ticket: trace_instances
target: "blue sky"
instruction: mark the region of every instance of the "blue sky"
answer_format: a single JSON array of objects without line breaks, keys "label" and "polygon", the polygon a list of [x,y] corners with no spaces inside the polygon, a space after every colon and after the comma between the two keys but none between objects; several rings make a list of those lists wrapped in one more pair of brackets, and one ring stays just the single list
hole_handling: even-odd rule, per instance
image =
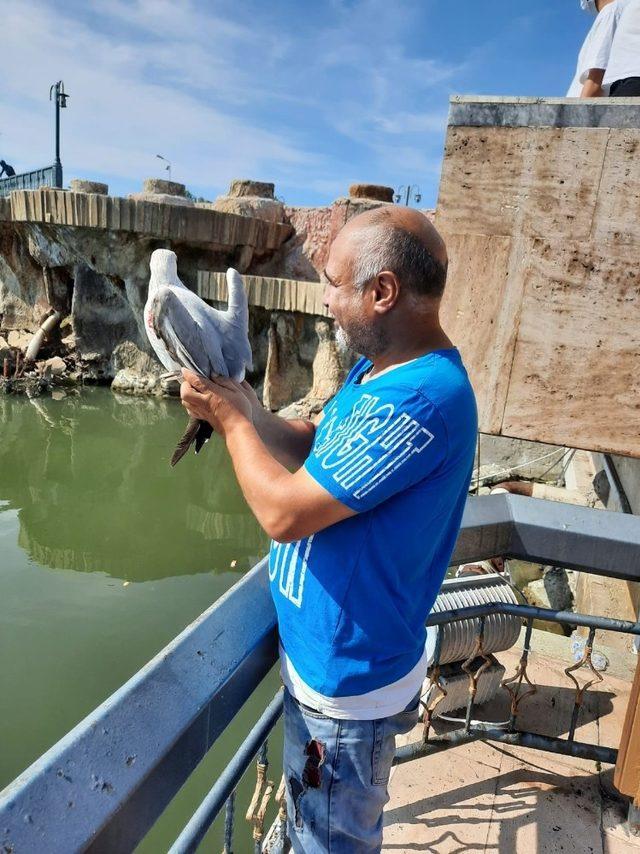
[{"label": "blue sky", "polygon": [[62,158],[66,182],[75,176],[106,181],[115,195],[138,191],[144,177],[164,175],[158,153],[172,161],[172,176],[198,195],[215,199],[235,176],[275,181],[277,194],[292,204],[325,204],[344,194],[352,181],[420,185],[424,205],[435,205],[449,98],[452,93],[473,94],[563,96],[573,75],[578,49],[591,22],[575,0],[334,0],[311,2],[287,0],[190,2],[186,0],[66,0],[65,4],[34,0],[0,0],[3,23],[3,47],[0,53],[0,155],[20,171],[45,165],[53,160],[53,119],[48,94],[52,82],[62,78],[71,97],[63,118]]}]

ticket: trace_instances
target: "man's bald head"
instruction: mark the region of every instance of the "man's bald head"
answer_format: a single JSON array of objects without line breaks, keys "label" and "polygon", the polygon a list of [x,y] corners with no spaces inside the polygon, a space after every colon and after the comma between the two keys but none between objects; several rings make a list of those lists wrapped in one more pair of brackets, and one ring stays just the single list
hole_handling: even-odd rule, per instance
[{"label": "man's bald head", "polygon": [[336,239],[349,253],[352,259],[354,284],[358,288],[362,288],[383,270],[394,273],[402,286],[415,295],[439,298],[444,290],[448,262],[445,244],[436,229],[422,213],[410,208],[389,205],[368,211],[353,218],[344,226]]}]

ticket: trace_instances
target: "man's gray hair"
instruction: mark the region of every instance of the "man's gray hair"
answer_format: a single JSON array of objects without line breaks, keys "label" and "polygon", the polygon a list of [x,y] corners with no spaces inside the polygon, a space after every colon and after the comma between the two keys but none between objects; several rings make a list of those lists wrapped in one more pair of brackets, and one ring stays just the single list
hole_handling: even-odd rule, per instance
[{"label": "man's gray hair", "polygon": [[358,236],[353,263],[353,277],[355,289],[362,291],[368,283],[385,270],[395,273],[401,285],[413,294],[419,296],[440,297],[444,290],[447,271],[446,267],[434,257],[415,234],[402,228],[382,223],[372,223]]}]

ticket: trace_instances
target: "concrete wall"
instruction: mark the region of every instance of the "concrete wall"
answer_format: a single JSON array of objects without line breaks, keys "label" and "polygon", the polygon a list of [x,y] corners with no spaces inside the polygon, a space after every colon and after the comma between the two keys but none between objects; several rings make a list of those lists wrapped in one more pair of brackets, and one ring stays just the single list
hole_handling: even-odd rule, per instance
[{"label": "concrete wall", "polygon": [[637,320],[640,304],[640,107],[636,101],[602,99],[584,104],[564,99],[453,99],[435,222],[447,240],[450,256],[450,277],[444,305],[444,326],[461,348],[478,396],[482,432],[640,456],[640,324]]}]

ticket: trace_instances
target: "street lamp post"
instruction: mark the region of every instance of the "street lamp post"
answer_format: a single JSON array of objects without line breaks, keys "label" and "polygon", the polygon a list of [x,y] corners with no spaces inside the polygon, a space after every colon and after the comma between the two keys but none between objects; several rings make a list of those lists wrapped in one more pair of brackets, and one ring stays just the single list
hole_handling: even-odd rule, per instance
[{"label": "street lamp post", "polygon": [[50,100],[54,100],[55,118],[55,161],[54,165],[55,173],[55,186],[61,188],[63,185],[63,177],[62,166],[60,156],[60,110],[67,107],[67,100],[70,96],[64,92],[64,81],[58,81],[50,87]]},{"label": "street lamp post", "polygon": [[422,197],[419,185],[401,185],[395,195],[394,200],[396,204],[400,204],[404,196],[404,202],[405,206],[409,206],[410,199],[413,199],[418,205],[420,202]]},{"label": "street lamp post", "polygon": [[168,164],[165,168],[168,173],[169,182],[171,179],[171,162],[166,158],[159,154],[156,154],[156,157],[161,160]]}]

